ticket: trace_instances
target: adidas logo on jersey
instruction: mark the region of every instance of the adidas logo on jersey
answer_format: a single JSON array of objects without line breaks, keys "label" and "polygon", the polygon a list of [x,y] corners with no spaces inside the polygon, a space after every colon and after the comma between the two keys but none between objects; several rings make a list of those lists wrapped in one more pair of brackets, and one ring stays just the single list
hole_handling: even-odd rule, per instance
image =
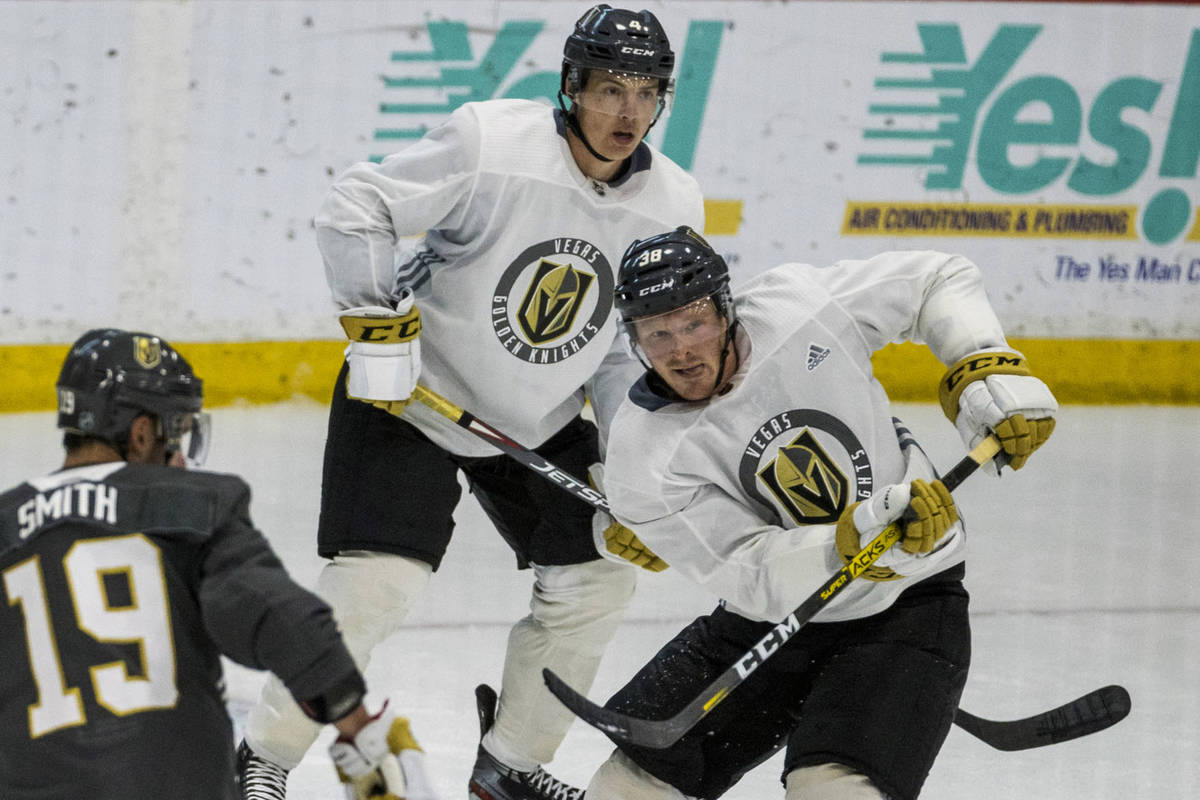
[{"label": "adidas logo on jersey", "polygon": [[807,363],[807,369],[812,372],[832,351],[828,348],[820,346],[814,343],[810,345],[808,352]]}]

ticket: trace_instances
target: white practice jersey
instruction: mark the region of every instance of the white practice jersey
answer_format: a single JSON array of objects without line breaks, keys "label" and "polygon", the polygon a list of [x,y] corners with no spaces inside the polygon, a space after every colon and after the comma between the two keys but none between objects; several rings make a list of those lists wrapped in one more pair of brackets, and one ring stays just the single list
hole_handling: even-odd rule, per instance
[{"label": "white practice jersey", "polygon": [[[917,446],[902,448],[886,393],[871,371],[870,355],[890,341],[924,342],[946,364],[976,350],[1006,344],[1001,327],[987,300],[979,269],[965,258],[937,252],[888,252],[863,261],[844,261],[827,268],[788,263],[756,276],[735,297],[741,363],[730,391],[704,402],[669,402],[651,393],[641,379],[620,407],[609,435],[605,485],[615,515],[673,568],[723,599],[730,610],[756,620],[776,622],[785,618],[843,564],[835,546],[836,523],[843,509],[886,485],[933,477],[931,464]],[[957,524],[937,550],[899,580],[877,583],[860,578],[843,589],[814,619],[827,622],[868,616],[886,609],[908,585],[964,560],[965,536]]]},{"label": "white practice jersey", "polygon": [[[518,99],[465,104],[417,143],[377,164],[356,164],[337,178],[315,221],[334,301],[341,307],[393,305],[401,287],[414,288],[423,323],[421,383],[528,447],[537,447],[581,411],[586,391],[604,435],[608,419],[640,369],[617,342],[612,290],[622,254],[632,241],[685,225],[703,229],[703,200],[696,181],[645,142],[638,148],[625,175],[612,184],[599,184],[581,173],[568,149],[560,113],[540,103]],[[403,416],[446,450],[462,455],[495,455],[496,449],[431,410],[413,402]],[[397,237],[424,235],[398,247]]]}]

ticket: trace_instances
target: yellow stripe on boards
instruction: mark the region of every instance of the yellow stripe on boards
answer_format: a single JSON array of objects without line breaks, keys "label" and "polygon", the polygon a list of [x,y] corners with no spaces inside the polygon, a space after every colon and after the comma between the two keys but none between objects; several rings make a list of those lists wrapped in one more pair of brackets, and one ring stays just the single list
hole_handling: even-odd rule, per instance
[{"label": "yellow stripe on boards", "polygon": [[740,223],[742,218],[743,202],[739,200],[706,199],[704,203],[705,211],[705,224],[703,232],[705,236],[736,235],[740,227]]},{"label": "yellow stripe on boards", "polygon": [[[205,406],[214,407],[243,402],[257,404],[277,402],[304,395],[323,403],[328,402],[332,387],[343,358],[345,340],[198,343],[171,340],[204,382]],[[56,345],[0,345],[0,413],[55,409],[55,381],[70,344]]]},{"label": "yellow stripe on boards", "polygon": [[[1009,344],[1026,355],[1032,373],[1046,381],[1060,402],[1097,405],[1141,403],[1187,405],[1200,404],[1200,340],[1012,339]],[[172,342],[186,356],[205,383],[205,402],[209,408],[243,402],[258,404],[277,402],[303,396],[326,403],[343,357],[345,342],[341,340],[209,343]],[[0,345],[0,412],[49,410],[55,407],[54,385],[68,344],[54,345]],[[923,346],[907,344],[885,346],[873,359],[874,371],[894,401],[937,403],[937,386],[946,368]]]},{"label": "yellow stripe on boards", "polygon": [[[1009,339],[1010,346],[1024,354],[1032,374],[1046,382],[1060,403],[1107,405],[1147,403],[1181,405],[1200,404],[1200,340]],[[889,345],[874,355],[873,362],[875,373],[894,402],[937,402],[937,386],[946,369],[924,346],[905,343]]]}]

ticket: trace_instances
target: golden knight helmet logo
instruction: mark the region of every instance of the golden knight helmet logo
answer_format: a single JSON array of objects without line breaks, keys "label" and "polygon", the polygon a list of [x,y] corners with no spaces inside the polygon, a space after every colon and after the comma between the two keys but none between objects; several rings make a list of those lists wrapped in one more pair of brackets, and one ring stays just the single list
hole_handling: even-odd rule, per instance
[{"label": "golden knight helmet logo", "polygon": [[161,342],[157,337],[135,336],[133,340],[134,357],[138,364],[147,369],[153,369],[161,363],[163,354]]}]

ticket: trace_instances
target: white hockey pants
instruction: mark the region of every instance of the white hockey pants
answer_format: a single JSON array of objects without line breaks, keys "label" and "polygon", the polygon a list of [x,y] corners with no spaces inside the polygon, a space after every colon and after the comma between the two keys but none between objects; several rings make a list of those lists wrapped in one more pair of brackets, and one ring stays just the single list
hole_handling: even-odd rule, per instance
[{"label": "white hockey pants", "polygon": [[496,724],[483,740],[484,747],[494,756],[511,767],[527,772],[551,760],[575,717],[545,688],[541,669],[548,667],[579,691],[587,693],[595,677],[604,651],[619,625],[636,586],[637,568],[600,559],[582,564],[561,566],[534,566],[535,579],[530,606],[531,614],[518,622],[509,634]]},{"label": "white hockey pants", "polygon": [[[360,670],[365,671],[373,648],[398,629],[415,601],[425,589],[431,572],[430,566],[421,561],[391,554],[363,551],[347,551],[338,555],[325,565],[318,579],[316,591],[332,608],[346,645]],[[257,703],[247,715],[244,737],[255,753],[290,771],[298,765],[323,728],[303,713],[281,681],[273,675],[269,675]]]},{"label": "white hockey pants", "polygon": [[[551,760],[574,716],[545,689],[540,670],[547,666],[581,691],[587,691],[595,676],[604,650],[619,625],[636,583],[636,568],[597,559],[580,565],[536,567],[530,615],[516,623],[509,636],[497,722],[484,741],[489,752],[510,766],[526,771]],[[316,590],[332,607],[345,641],[360,670],[365,670],[373,648],[397,630],[429,580],[430,568],[424,562],[388,554],[355,551],[340,554],[322,569]],[[259,755],[289,770],[298,765],[322,729],[302,712],[280,680],[269,675],[258,702],[248,714],[244,735],[248,744]]]}]

